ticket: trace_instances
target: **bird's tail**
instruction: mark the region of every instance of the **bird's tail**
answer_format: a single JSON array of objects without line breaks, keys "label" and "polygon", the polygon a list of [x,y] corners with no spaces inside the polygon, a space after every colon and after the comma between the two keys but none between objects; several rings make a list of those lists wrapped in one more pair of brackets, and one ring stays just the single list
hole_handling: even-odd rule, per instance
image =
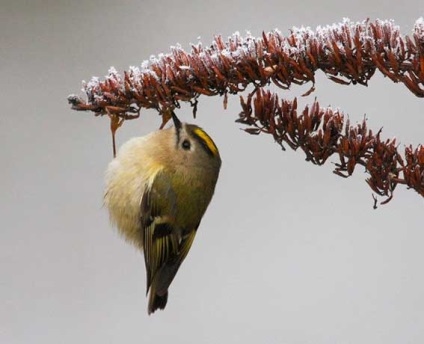
[{"label": "bird's tail", "polygon": [[158,309],[159,309],[163,310],[165,307],[167,303],[168,295],[168,291],[166,291],[163,295],[159,295],[156,291],[155,288],[151,288],[149,297],[148,312],[149,315],[153,313]]},{"label": "bird's tail", "polygon": [[168,295],[168,289],[174,278],[176,274],[181,263],[180,261],[179,261],[168,264],[165,264],[156,274],[150,287],[148,311],[149,315],[158,309],[164,309],[167,303]]}]

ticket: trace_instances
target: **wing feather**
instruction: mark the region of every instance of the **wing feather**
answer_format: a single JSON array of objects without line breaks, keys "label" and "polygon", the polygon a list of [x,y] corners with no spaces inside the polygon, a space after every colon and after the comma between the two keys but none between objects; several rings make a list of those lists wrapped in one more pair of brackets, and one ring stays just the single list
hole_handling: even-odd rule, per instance
[{"label": "wing feather", "polygon": [[175,230],[172,225],[172,220],[175,216],[176,210],[176,198],[169,178],[159,172],[153,181],[152,185],[145,190],[141,202],[141,226],[143,242],[143,246],[147,276],[147,293],[157,273],[166,262],[178,255],[180,236],[179,231]]},{"label": "wing feather", "polygon": [[151,288],[151,291],[159,295],[165,295],[181,264],[186,257],[194,240],[197,228],[175,228],[175,218],[177,209],[176,198],[170,179],[162,173],[158,173],[151,186],[145,190],[142,198],[141,207],[141,222],[144,254],[147,276],[147,294]]}]

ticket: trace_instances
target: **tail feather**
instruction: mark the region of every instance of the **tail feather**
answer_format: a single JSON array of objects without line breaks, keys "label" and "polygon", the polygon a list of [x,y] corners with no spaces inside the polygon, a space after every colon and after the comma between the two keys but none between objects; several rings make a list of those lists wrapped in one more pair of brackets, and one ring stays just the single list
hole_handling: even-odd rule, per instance
[{"label": "tail feather", "polygon": [[168,291],[164,292],[166,293],[162,295],[156,294],[155,290],[151,290],[150,293],[148,308],[148,313],[149,315],[153,313],[158,309],[159,309],[163,310],[165,307],[167,303],[168,295]]},{"label": "tail feather", "polygon": [[174,278],[177,272],[181,262],[174,263],[166,264],[158,271],[151,284],[149,293],[149,297],[148,314],[154,313],[156,309],[164,309],[167,303],[168,295],[168,289]]}]

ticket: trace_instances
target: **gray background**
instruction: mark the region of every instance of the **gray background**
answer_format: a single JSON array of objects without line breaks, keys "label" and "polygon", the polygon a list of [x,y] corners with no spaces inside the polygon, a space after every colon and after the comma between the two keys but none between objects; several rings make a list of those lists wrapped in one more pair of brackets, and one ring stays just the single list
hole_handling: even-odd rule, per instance
[{"label": "gray background", "polygon": [[[5,344],[26,343],[351,343],[424,343],[423,199],[413,191],[399,187],[392,202],[373,211],[371,193],[361,169],[350,179],[345,180],[331,173],[332,165],[317,167],[305,162],[303,152],[281,151],[269,136],[247,136],[234,121],[240,109],[238,97],[230,98],[229,109],[224,111],[220,97],[200,98],[197,123],[208,131],[221,150],[223,165],[215,196],[205,216],[193,247],[171,288],[167,309],[148,317],[146,310],[144,265],[142,254],[119,238],[102,206],[103,173],[111,157],[109,120],[70,110],[65,97],[71,93],[80,93],[81,80],[105,75],[111,65],[121,71],[169,48],[179,42],[186,48],[200,36],[206,46],[215,34],[229,35],[236,31],[250,30],[255,36],[278,27],[285,35],[292,26],[317,26],[341,21],[344,16],[356,20],[393,17],[404,33],[409,34],[417,17],[424,14],[423,0],[403,1],[211,1],[207,3],[188,1],[2,1],[0,12],[0,157],[1,161],[0,196],[1,239],[0,244],[0,342]],[[371,127],[377,130],[384,125],[384,137],[397,136],[404,144],[424,142],[423,102],[406,90],[377,74],[368,87],[335,85],[319,73],[316,92],[302,102],[311,102],[316,95],[321,104],[339,107],[349,113],[352,121],[361,120],[366,112]],[[118,135],[119,144],[136,135],[143,135],[157,128],[160,120],[153,111],[144,111],[140,120],[126,123]],[[306,92],[308,85],[280,94],[289,97]],[[188,106],[178,113],[184,121],[193,121]]]}]

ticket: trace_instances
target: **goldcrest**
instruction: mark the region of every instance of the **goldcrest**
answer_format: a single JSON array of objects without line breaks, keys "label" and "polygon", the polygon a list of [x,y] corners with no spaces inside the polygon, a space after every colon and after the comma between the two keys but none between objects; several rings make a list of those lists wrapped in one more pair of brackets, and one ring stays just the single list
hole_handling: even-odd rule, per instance
[{"label": "goldcrest", "polygon": [[109,165],[106,172],[106,186],[104,202],[109,211],[111,221],[118,229],[125,239],[142,249],[144,254],[147,278],[147,291],[149,295],[148,314],[154,313],[156,309],[165,309],[168,296],[168,289],[190,249],[203,216],[213,196],[221,165],[220,153],[214,142],[204,130],[195,125],[183,123],[173,114],[174,127],[153,132],[146,136],[131,139],[121,147],[117,155]]}]

